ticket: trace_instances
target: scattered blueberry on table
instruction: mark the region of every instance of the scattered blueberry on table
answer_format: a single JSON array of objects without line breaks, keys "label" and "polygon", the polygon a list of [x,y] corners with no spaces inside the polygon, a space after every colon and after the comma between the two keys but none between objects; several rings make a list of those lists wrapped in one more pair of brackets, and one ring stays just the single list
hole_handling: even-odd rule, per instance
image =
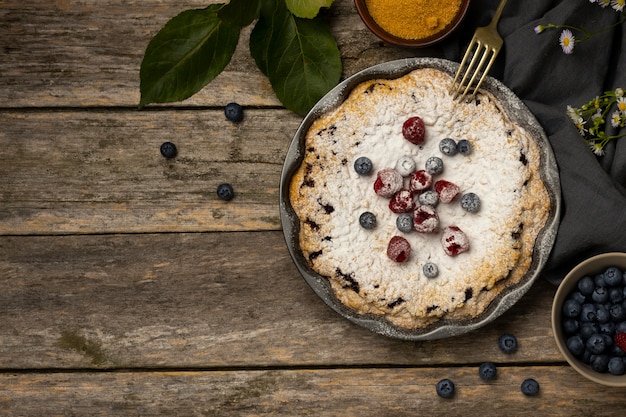
[{"label": "scattered blueberry on table", "polygon": [[491,380],[496,379],[497,373],[497,369],[495,364],[491,362],[483,362],[479,367],[479,375],[482,380]]},{"label": "scattered blueberry on table", "polygon": [[523,381],[521,385],[521,390],[524,395],[530,396],[534,396],[538,394],[539,390],[539,384],[536,380],[532,378],[528,378]]},{"label": "scattered blueberry on table", "polygon": [[453,398],[455,391],[455,385],[451,380],[446,378],[439,381],[436,386],[436,391],[439,396],[443,398]]},{"label": "scattered blueberry on table", "polygon": [[168,158],[172,158],[176,156],[177,154],[177,149],[174,143],[167,141],[169,142],[164,142],[160,147],[160,151],[163,157]]},{"label": "scattered blueberry on table", "polygon": [[233,188],[230,184],[224,183],[220,184],[217,188],[217,194],[219,198],[223,200],[228,201],[232,200],[234,197],[234,192]]},{"label": "scattered blueberry on table", "polygon": [[501,335],[498,342],[499,348],[505,353],[512,353],[516,351],[518,346],[517,340],[515,336],[511,334],[506,333]]},{"label": "scattered blueberry on table", "polygon": [[233,102],[226,104],[224,112],[227,119],[232,122],[237,123],[242,121],[244,116],[243,107],[237,103]]}]

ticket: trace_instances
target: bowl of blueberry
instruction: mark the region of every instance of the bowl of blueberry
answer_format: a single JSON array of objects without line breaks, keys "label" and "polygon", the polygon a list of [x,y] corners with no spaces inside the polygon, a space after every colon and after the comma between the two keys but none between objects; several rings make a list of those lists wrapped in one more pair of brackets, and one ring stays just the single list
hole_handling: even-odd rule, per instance
[{"label": "bowl of blueberry", "polygon": [[626,387],[626,253],[615,253],[600,254],[584,261],[571,270],[562,281],[555,295],[552,308],[552,326],[557,346],[568,362],[575,370],[588,379],[606,386]]}]

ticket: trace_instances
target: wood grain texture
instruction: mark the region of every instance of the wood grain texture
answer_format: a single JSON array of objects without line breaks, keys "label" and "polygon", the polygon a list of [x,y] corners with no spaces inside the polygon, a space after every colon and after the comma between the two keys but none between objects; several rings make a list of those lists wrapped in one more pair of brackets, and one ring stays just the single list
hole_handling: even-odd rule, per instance
[{"label": "wood grain texture", "polygon": [[[226,120],[221,110],[186,111],[106,111],[0,112],[0,198],[0,234],[46,234],[111,233],[267,230],[280,230],[278,192],[284,156],[301,119],[286,110],[259,110],[249,109],[242,124],[234,124]],[[227,203],[217,198],[216,189],[221,182],[233,184],[236,199]],[[167,160],[160,153],[159,146],[167,140],[177,144],[178,157]]]},{"label": "wood grain texture", "polygon": [[[324,304],[301,278],[288,254],[281,232],[255,232],[251,233],[220,233],[5,237],[0,238],[0,305],[3,309],[0,324],[0,368],[28,369],[33,368],[105,368],[307,366],[423,365],[432,364],[458,365],[485,361],[547,363],[563,361],[553,341],[549,315],[554,288],[542,280],[511,310],[483,329],[454,339],[415,343],[395,340],[374,334],[343,319]],[[504,331],[518,335],[520,348],[515,355],[504,355],[497,347],[497,339]]]},{"label": "wood grain texture", "polygon": [[[421,416],[556,416],[560,415],[605,417],[622,415],[626,402],[622,389],[598,387],[579,376],[570,368],[554,366],[520,368],[499,366],[497,379],[489,382],[480,381],[475,367],[445,369],[428,367],[412,368],[289,370],[273,370],[190,372],[102,373],[98,379],[82,373],[26,374],[0,374],[0,405],[4,412],[25,417],[41,415],[42,411],[48,416],[158,416],[162,415],[207,416],[334,416],[338,417]],[[452,399],[443,399],[436,396],[435,385],[441,378],[449,378],[455,382],[456,394]],[[521,382],[530,376],[540,383],[540,393],[534,397],[523,396],[520,389]],[[588,396],[578,396],[579,392],[594,393]]]},{"label": "wood grain texture", "polygon": [[[148,42],[169,19],[186,9],[199,8],[223,1],[209,0],[162,1],[107,0],[106,5],[97,0],[5,0],[0,3],[0,95],[0,107],[137,106],[139,102],[139,67]],[[210,84],[195,96],[175,106],[223,106],[231,100],[247,106],[280,106],[268,81],[257,68],[249,53],[248,44],[251,26],[242,31],[238,47],[228,67]],[[341,52],[346,76],[377,63],[414,55],[432,55],[432,51],[396,48],[381,44],[375,36],[368,31],[356,13],[352,0],[337,0],[330,10],[325,12]]]}]

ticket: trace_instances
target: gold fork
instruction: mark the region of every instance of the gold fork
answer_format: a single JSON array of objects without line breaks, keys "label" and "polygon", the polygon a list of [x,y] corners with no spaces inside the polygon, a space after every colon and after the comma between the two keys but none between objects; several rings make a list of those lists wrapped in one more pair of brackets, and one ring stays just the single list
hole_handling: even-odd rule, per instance
[{"label": "gold fork", "polygon": [[[473,99],[495,60],[502,46],[503,41],[497,30],[497,25],[507,0],[502,0],[499,5],[489,25],[477,28],[473,37],[460,64],[451,86],[450,92],[456,100],[457,96],[461,102],[473,88],[473,92],[468,101]],[[476,84],[475,81],[477,77],[480,77]],[[467,63],[471,56],[471,62]],[[461,74],[464,74],[460,81]]]}]

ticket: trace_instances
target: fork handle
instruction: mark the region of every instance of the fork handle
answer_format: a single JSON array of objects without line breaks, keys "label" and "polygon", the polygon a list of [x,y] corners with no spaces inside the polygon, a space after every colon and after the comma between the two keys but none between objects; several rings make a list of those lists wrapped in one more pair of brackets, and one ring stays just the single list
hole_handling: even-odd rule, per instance
[{"label": "fork handle", "polygon": [[502,0],[499,5],[489,25],[489,26],[495,28],[493,29],[497,29],[497,24],[499,20],[503,10],[508,0]]}]

